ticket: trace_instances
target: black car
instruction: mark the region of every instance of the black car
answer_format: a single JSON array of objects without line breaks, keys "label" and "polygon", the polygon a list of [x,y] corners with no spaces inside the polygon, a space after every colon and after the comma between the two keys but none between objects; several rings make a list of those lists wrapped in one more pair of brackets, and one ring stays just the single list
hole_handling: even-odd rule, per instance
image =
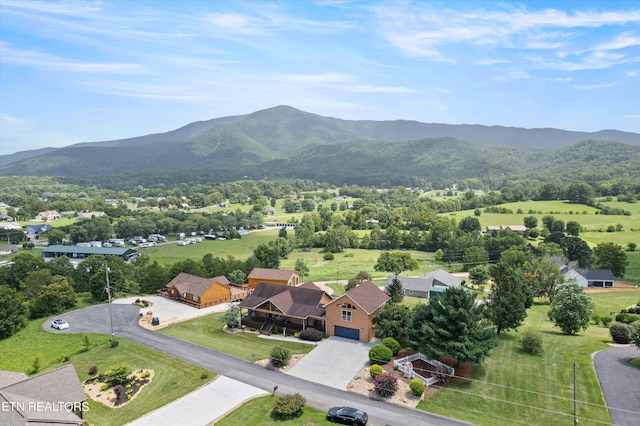
[{"label": "black car", "polygon": [[366,425],[368,419],[368,415],[364,412],[355,408],[349,407],[332,407],[327,413],[327,420],[334,422],[351,425]]}]

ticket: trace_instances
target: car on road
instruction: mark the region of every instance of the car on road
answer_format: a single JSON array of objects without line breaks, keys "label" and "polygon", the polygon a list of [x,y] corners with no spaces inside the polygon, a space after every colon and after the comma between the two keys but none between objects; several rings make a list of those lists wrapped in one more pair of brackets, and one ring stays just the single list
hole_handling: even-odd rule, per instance
[{"label": "car on road", "polygon": [[360,425],[365,426],[368,420],[368,415],[364,412],[355,408],[342,406],[344,407],[334,407],[328,410],[327,415],[327,420],[334,422],[351,425]]},{"label": "car on road", "polygon": [[69,322],[68,324],[65,320],[59,319],[52,321],[51,327],[56,329],[61,330],[68,329],[69,327]]}]

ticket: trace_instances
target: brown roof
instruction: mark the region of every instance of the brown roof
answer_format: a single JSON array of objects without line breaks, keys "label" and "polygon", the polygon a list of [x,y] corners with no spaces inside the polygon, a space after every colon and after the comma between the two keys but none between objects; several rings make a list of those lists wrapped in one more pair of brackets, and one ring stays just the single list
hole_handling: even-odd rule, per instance
[{"label": "brown roof", "polygon": [[299,287],[282,286],[282,285],[260,282],[253,293],[243,300],[239,306],[245,308],[254,309],[268,301],[272,303],[280,309],[284,315],[299,318],[306,318],[309,316],[324,317],[325,313],[325,309],[321,304],[325,292],[319,289],[314,289]]},{"label": "brown roof", "polygon": [[226,277],[222,276],[211,278],[205,278],[182,272],[167,284],[167,288],[175,287],[179,293],[187,293],[199,296],[201,295],[216,282],[223,284],[228,286],[230,282]]},{"label": "brown roof", "polygon": [[76,415],[65,410],[65,404],[79,403],[87,399],[76,373],[72,365],[65,366],[4,387],[0,389],[0,402],[14,403],[15,410],[0,410],[0,425],[20,425],[31,424],[46,425],[51,424],[80,425],[84,422]]},{"label": "brown roof", "polygon": [[254,268],[249,275],[248,278],[252,279],[269,280],[283,281],[287,281],[293,276],[298,274],[295,270],[282,270],[278,269],[258,268]]},{"label": "brown roof", "polygon": [[363,309],[368,315],[374,312],[390,299],[388,295],[378,287],[372,281],[366,281],[352,289],[343,295],[335,299],[329,303],[333,303],[345,297],[349,298]]}]

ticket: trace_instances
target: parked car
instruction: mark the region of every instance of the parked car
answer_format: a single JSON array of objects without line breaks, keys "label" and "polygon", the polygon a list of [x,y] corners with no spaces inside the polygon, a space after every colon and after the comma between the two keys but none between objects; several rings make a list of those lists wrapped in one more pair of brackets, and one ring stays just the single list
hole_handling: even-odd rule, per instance
[{"label": "parked car", "polygon": [[351,425],[366,425],[368,419],[368,415],[364,412],[355,408],[349,407],[334,407],[329,409],[327,413],[327,420],[334,422]]},{"label": "parked car", "polygon": [[61,330],[68,329],[69,327],[69,325],[65,320],[59,319],[52,321],[51,327],[56,329]]}]

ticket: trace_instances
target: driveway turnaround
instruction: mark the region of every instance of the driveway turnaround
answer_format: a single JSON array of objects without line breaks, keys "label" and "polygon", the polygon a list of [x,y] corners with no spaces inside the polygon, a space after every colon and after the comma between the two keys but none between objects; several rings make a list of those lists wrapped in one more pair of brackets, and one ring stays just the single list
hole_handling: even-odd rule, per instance
[{"label": "driveway turnaround", "polygon": [[288,371],[288,374],[310,381],[332,387],[337,389],[346,390],[348,384],[353,378],[365,365],[368,361],[368,352],[372,345],[354,340],[332,336],[321,343],[312,351],[306,355]]},{"label": "driveway turnaround", "polygon": [[200,426],[208,424],[222,417],[228,412],[243,404],[247,400],[258,396],[267,395],[265,391],[229,378],[221,376],[208,385],[136,420],[128,425],[135,426]]},{"label": "driveway turnaround", "polygon": [[640,357],[640,351],[634,346],[608,349],[597,352],[594,357],[594,364],[611,417],[612,424],[618,426],[640,426],[640,370],[630,365],[629,360]]}]

